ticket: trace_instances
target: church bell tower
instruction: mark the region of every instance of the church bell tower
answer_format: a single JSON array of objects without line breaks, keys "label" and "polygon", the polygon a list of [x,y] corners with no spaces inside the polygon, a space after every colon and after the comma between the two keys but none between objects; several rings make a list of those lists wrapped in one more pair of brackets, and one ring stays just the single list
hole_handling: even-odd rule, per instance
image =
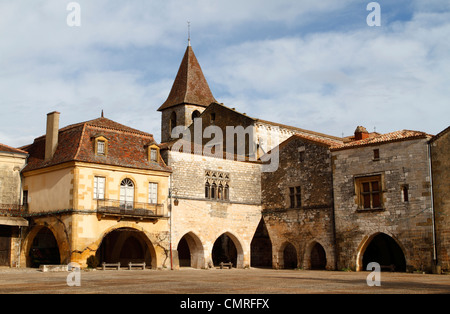
[{"label": "church bell tower", "polygon": [[181,63],[170,93],[167,99],[158,110],[162,113],[161,138],[162,143],[167,142],[171,140],[171,132],[175,126],[180,126],[189,127],[195,118],[199,116],[211,103],[217,103],[214,97],[205,78],[199,63],[190,44],[190,39],[189,43]]}]

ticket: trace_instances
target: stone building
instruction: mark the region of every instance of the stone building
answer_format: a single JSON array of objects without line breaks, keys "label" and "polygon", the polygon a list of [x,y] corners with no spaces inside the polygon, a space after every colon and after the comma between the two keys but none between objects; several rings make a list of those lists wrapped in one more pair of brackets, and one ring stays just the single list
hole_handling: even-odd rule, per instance
[{"label": "stone building", "polygon": [[430,179],[430,161],[428,155],[428,140],[432,137],[426,133],[406,130],[370,137],[364,128],[358,127],[355,133],[355,140],[332,149],[333,183],[335,214],[337,269],[349,268],[359,270],[365,270],[369,262],[377,262],[384,268],[399,271],[416,270],[431,271],[433,264],[433,233]]},{"label": "stone building", "polygon": [[[262,216],[261,174],[278,170],[278,154],[271,151],[282,142],[297,134],[303,135],[307,138],[332,142],[336,144],[343,143],[341,139],[323,134],[250,117],[245,114],[217,102],[212,94],[191,46],[188,46],[168,98],[158,110],[162,112],[162,139],[168,141],[162,144],[162,154],[167,164],[173,170],[171,186],[178,205],[172,209],[174,264],[202,268],[216,266],[221,262],[232,262],[234,267],[244,268],[253,265],[266,266],[279,265],[277,254],[272,257],[272,248],[267,236],[267,229]],[[330,244],[330,239],[325,235],[319,239],[326,245]],[[305,209],[318,204],[308,200]],[[326,266],[331,268],[335,258],[330,257],[330,264]],[[284,243],[277,243],[276,250],[284,249],[279,247]]]},{"label": "stone building", "polygon": [[[230,111],[223,106],[217,104],[212,94],[191,46],[188,46],[172,88],[167,100],[158,110],[162,112],[162,140],[161,153],[167,164],[172,169],[171,196],[176,200],[171,213],[173,261],[174,267],[187,266],[198,268],[206,268],[217,266],[222,262],[231,262],[234,267],[244,268],[250,266],[250,246],[253,235],[261,219],[261,200],[260,181],[261,165],[257,160],[251,161],[246,157],[241,163],[233,158],[224,158],[222,151],[217,148],[217,154],[209,150],[210,154],[203,154],[205,146],[203,142],[194,142],[193,123],[195,119],[198,125],[208,126],[228,117],[219,113],[204,113],[216,106],[221,110]],[[175,140],[171,131],[176,127],[182,131],[191,128],[192,137]],[[186,144],[182,150],[174,148],[184,139]],[[201,139],[205,128],[200,126]]]},{"label": "stone building", "polygon": [[[336,141],[326,140],[311,136],[301,135],[294,135],[279,146],[279,167],[275,172],[262,173],[262,201],[264,222],[271,242],[273,259],[270,265],[276,268],[333,269],[336,267],[335,252],[333,199],[333,188],[330,147],[336,145]],[[264,250],[255,250],[256,255]]]},{"label": "stone building", "polygon": [[433,138],[430,142],[430,150],[432,162],[432,179],[433,197],[435,216],[436,240],[436,254],[437,264],[445,271],[450,271],[450,177],[449,173],[450,165],[450,126]]},{"label": "stone building", "polygon": [[66,264],[74,261],[85,268],[88,257],[95,255],[100,262],[113,263],[121,262],[124,267],[130,262],[144,262],[152,268],[168,267],[169,237],[168,210],[168,186],[170,170],[164,163],[152,135],[120,124],[103,117],[59,129],[59,112],[53,112],[47,115],[47,131],[45,135],[35,139],[33,143],[23,148],[29,153],[28,164],[23,170],[23,189],[28,198],[28,210],[26,214],[29,224],[23,239],[21,262],[22,266],[34,267],[44,264]]},{"label": "stone building", "polygon": [[19,263],[20,259],[21,232],[24,227],[28,226],[28,221],[23,218],[24,208],[22,204],[22,185],[21,170],[26,166],[27,153],[24,151],[0,143],[0,266],[15,266]]},{"label": "stone building", "polygon": [[405,130],[386,134],[370,133],[358,126],[353,136],[342,138],[252,117],[218,102],[211,91],[191,45],[187,48],[167,99],[158,109],[161,113],[161,144],[156,143],[152,135],[123,125],[103,117],[59,128],[59,112],[48,113],[46,134],[20,150],[0,145],[0,265],[17,265],[33,267],[43,264],[67,264],[74,261],[84,267],[89,257],[96,256],[100,262],[115,263],[144,262],[151,268],[214,268],[225,262],[239,268],[251,267],[364,270],[369,262],[379,262],[387,271],[431,270],[436,263],[449,270],[450,237],[448,128],[435,137],[422,132]]}]

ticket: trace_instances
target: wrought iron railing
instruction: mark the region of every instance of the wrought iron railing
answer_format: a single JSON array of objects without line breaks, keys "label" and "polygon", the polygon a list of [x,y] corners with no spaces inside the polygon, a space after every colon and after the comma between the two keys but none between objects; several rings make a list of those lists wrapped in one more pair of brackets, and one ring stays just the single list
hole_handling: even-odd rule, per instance
[{"label": "wrought iron railing", "polygon": [[123,215],[133,216],[148,217],[159,217],[164,216],[164,208],[163,204],[156,204],[137,202],[126,202],[118,200],[104,199],[97,199],[97,212],[102,214]]}]

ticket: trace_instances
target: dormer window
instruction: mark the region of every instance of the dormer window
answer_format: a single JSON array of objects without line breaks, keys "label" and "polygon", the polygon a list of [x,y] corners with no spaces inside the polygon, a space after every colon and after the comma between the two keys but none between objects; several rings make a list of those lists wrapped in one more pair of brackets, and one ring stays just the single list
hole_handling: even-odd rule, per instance
[{"label": "dormer window", "polygon": [[148,160],[151,162],[158,162],[159,160],[159,148],[156,144],[148,146]]},{"label": "dormer window", "polygon": [[106,156],[108,151],[108,139],[103,136],[99,136],[95,137],[94,145],[94,149],[95,155],[100,156]]}]

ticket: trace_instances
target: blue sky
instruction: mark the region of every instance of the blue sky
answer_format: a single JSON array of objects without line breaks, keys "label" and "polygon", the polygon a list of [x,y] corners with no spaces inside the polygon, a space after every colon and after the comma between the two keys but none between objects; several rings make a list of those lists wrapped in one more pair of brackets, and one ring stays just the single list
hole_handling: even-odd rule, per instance
[{"label": "blue sky", "polygon": [[160,140],[160,113],[156,111],[168,95],[187,44],[187,21],[191,22],[192,45],[215,97],[219,101],[251,116],[338,136],[352,134],[358,125],[384,133],[404,129],[417,130],[435,134],[449,126],[450,106],[450,2],[446,0],[380,1],[382,23],[380,27],[369,27],[366,22],[368,1],[356,0],[301,0],[240,0],[146,1],[79,0],[81,11],[81,27],[69,27],[66,22],[68,1],[54,0],[17,0],[0,2],[0,143],[18,147],[45,133],[46,113],[56,110],[61,112],[61,126],[97,118],[103,109],[106,117],[135,128],[152,133]]}]

